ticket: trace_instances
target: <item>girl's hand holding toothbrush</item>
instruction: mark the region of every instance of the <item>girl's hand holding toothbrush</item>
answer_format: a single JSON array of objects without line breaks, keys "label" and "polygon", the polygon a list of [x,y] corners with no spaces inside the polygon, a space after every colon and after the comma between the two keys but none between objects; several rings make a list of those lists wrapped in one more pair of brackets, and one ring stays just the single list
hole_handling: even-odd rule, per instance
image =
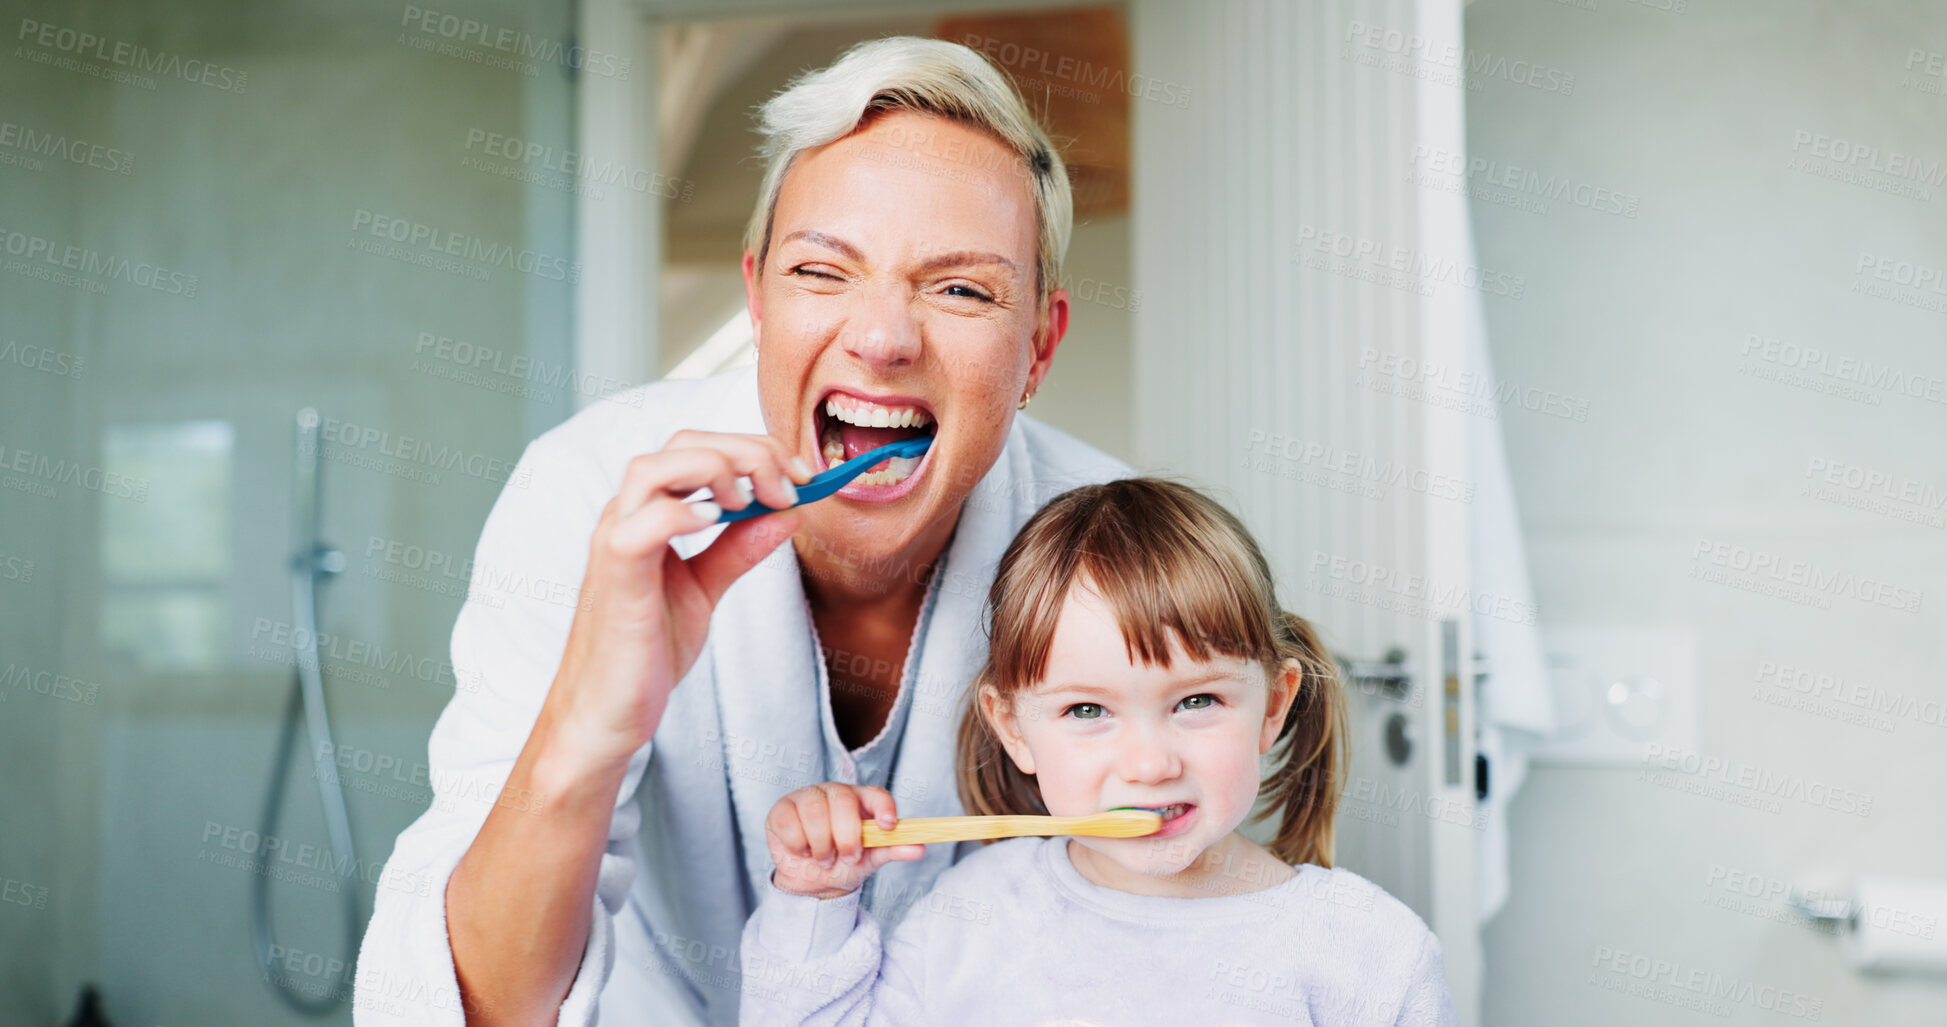
[{"label": "girl's hand holding toothbrush", "polygon": [[857,890],[873,872],[890,861],[917,859],[924,855],[925,845],[911,844],[867,848],[863,843],[863,824],[871,820],[884,829],[891,829],[898,820],[895,798],[884,788],[827,782],[798,789],[779,800],[766,819],[766,839],[776,868],[771,878],[777,887],[790,893],[824,899],[841,897]]}]

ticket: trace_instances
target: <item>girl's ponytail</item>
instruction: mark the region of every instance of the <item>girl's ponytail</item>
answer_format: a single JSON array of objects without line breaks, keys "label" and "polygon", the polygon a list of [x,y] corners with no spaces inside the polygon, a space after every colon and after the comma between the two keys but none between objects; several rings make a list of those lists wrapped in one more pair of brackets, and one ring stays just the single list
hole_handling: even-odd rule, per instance
[{"label": "girl's ponytail", "polygon": [[1279,611],[1276,633],[1277,660],[1295,659],[1303,670],[1298,693],[1292,703],[1271,754],[1277,765],[1261,784],[1259,798],[1265,805],[1253,818],[1254,823],[1280,813],[1277,831],[1267,848],[1286,864],[1312,863],[1329,869],[1334,863],[1334,817],[1347,772],[1348,746],[1347,709],[1336,663],[1310,623],[1294,613]]},{"label": "girl's ponytail", "polygon": [[[970,684],[956,743],[956,773],[958,790],[967,816],[1048,815],[1036,778],[1022,773],[1005,750],[993,726],[979,710],[979,692],[989,674],[982,672]],[[995,839],[981,839],[981,845],[991,844]]]}]

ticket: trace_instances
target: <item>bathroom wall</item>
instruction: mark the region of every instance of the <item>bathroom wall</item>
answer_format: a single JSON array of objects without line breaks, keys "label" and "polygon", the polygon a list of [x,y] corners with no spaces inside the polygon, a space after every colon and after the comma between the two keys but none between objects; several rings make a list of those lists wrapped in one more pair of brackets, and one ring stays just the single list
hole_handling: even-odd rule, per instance
[{"label": "bathroom wall", "polygon": [[[1947,291],[1898,283],[1947,268],[1947,121],[1940,53],[1947,50],[1947,7],[1917,0],[1825,4],[1807,0],[1477,0],[1467,8],[1465,60],[1492,75],[1526,61],[1534,87],[1469,92],[1470,174],[1435,153],[1394,171],[1433,189],[1470,189],[1482,263],[1525,278],[1519,300],[1489,299],[1486,314],[1498,381],[1561,396],[1554,411],[1500,410],[1543,623],[1664,627],[1688,631],[1697,646],[1696,751],[1608,769],[1535,766],[1512,806],[1512,901],[1486,929],[1488,1024],[1607,1024],[1776,1023],[1920,1024],[1943,1021],[1947,985],[1906,979],[1873,981],[1847,968],[1833,937],[1791,920],[1781,888],[1834,886],[1862,874],[1942,876],[1947,834],[1939,797],[1947,723],[1924,712],[1947,698],[1947,505]],[[1870,705],[1825,700],[1809,710],[1779,666],[1844,679]],[[1617,953],[1670,963],[1681,969],[1647,981],[1617,968]],[[1536,191],[1549,175],[1573,185],[1552,197]],[[1853,581],[1850,591],[1807,581]]]},{"label": "bathroom wall", "polygon": [[[56,998],[49,986],[58,946],[89,906],[65,886],[58,896],[53,889],[64,868],[58,841],[63,812],[59,782],[86,768],[62,763],[61,727],[94,712],[77,703],[46,701],[37,712],[33,693],[18,694],[12,687],[0,691],[0,779],[9,783],[0,800],[8,830],[0,833],[0,894],[15,898],[0,907],[0,996],[28,1022],[54,1022]],[[76,319],[75,304],[54,293],[41,302],[23,302],[35,289],[18,276],[0,270],[0,352],[11,358],[0,366],[0,442],[7,449],[0,464],[13,461],[17,452],[60,454],[73,415],[75,390],[88,371],[85,360],[76,379],[71,339]],[[69,508],[19,489],[36,485],[7,472],[0,497],[0,663],[9,675],[58,665],[64,590],[59,585]],[[74,175],[25,173],[5,166],[0,206],[7,214],[5,229],[16,229],[16,217],[29,210],[60,212],[46,220],[48,231],[70,229],[82,182]],[[0,64],[0,96],[6,97],[4,121],[73,124],[87,115],[85,91],[24,90],[23,83],[43,73],[11,61]],[[26,366],[10,360],[24,345],[37,347]],[[42,351],[56,356],[40,371]]]}]

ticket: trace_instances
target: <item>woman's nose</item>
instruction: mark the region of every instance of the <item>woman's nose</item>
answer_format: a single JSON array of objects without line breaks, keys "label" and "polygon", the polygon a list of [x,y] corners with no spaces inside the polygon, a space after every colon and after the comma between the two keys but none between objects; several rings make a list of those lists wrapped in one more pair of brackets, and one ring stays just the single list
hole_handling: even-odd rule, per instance
[{"label": "woman's nose", "polygon": [[914,313],[910,295],[905,290],[896,288],[868,288],[844,330],[844,343],[846,351],[875,370],[887,370],[907,367],[917,362],[921,348],[920,328]]}]

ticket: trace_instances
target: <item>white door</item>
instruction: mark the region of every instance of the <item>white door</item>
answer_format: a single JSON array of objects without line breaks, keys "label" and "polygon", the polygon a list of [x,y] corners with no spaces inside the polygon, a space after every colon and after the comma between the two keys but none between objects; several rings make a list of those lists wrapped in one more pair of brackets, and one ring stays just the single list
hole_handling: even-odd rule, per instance
[{"label": "white door", "polygon": [[1468,551],[1467,415],[1415,391],[1427,362],[1451,370],[1463,367],[1462,315],[1469,290],[1494,287],[1464,253],[1464,198],[1419,188],[1408,178],[1416,154],[1464,152],[1459,67],[1443,68],[1444,40],[1460,48],[1459,0],[1384,3],[1194,4],[1140,0],[1131,9],[1136,70],[1188,89],[1189,105],[1134,104],[1134,280],[1145,301],[1136,322],[1135,419],[1139,462],[1200,477],[1231,501],[1265,546],[1288,607],[1312,619],[1341,656],[1375,662],[1395,648],[1403,655],[1403,688],[1367,676],[1350,688],[1353,763],[1338,817],[1337,860],[1411,905],[1439,935],[1461,1023],[1479,1023],[1480,948],[1473,878],[1482,816],[1477,812]]}]

